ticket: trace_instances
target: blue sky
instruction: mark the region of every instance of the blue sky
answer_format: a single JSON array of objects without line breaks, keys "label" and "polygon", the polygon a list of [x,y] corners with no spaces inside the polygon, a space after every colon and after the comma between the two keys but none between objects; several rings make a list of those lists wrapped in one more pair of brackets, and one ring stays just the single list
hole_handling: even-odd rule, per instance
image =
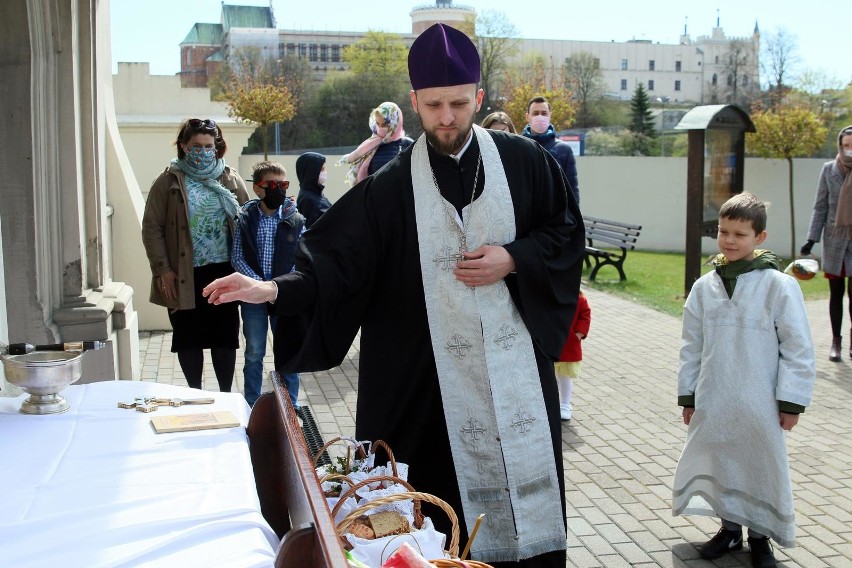
[{"label": "blue sky", "polygon": [[[800,68],[819,71],[843,84],[852,81],[852,53],[848,39],[850,19],[833,16],[829,7],[815,4],[809,8],[799,1],[783,0],[720,0],[709,2],[610,0],[606,2],[569,2],[565,0],[540,0],[536,2],[519,2],[515,0],[468,0],[455,3],[474,7],[478,12],[489,10],[503,12],[525,38],[567,39],[599,41],[645,39],[663,43],[677,43],[686,21],[690,36],[709,35],[715,25],[718,11],[721,25],[727,36],[750,36],[757,21],[764,36],[783,28],[797,39]],[[180,69],[179,45],[195,22],[220,22],[221,0],[110,0],[113,64],[118,61],[150,61],[152,74],[174,74]],[[412,7],[434,3],[429,1],[322,0],[317,2],[272,0],[278,28],[289,29],[361,31],[371,29],[398,32],[410,32]],[[227,0],[231,4],[269,6],[269,0]],[[852,9],[845,7],[848,17]]]}]

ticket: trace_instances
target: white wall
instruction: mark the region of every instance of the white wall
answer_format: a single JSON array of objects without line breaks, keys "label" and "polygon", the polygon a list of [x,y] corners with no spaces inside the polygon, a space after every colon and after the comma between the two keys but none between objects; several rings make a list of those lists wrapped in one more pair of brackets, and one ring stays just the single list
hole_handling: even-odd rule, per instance
[{"label": "white wall", "polygon": [[[637,248],[641,250],[684,251],[685,242],[686,180],[687,158],[583,157],[578,159],[581,208],[584,214],[643,225]],[[790,250],[790,226],[787,161],[783,160],[768,160],[748,157],[745,161],[744,188],[770,203],[766,247],[786,257]],[[809,224],[818,176],[824,160],[818,159],[795,159],[794,164],[794,182],[796,227],[795,238],[796,250],[804,242]],[[708,253],[716,251],[715,239],[705,238],[703,244],[704,251]]]},{"label": "white wall", "polygon": [[[577,162],[581,195],[581,210],[587,215],[644,225],[638,243],[639,250],[683,251],[685,246],[685,224],[687,159],[672,157],[580,157]],[[787,164],[786,160],[769,160],[748,157],[745,162],[744,188],[770,202],[767,247],[785,256],[789,254],[790,242]],[[796,249],[804,242],[810,218],[818,176],[824,159],[796,159],[794,163],[794,189],[796,201]],[[333,203],[349,188],[344,184],[346,168],[334,165],[341,156],[327,156],[328,181],[325,194]],[[291,195],[298,193],[295,163],[297,156],[269,156],[284,165],[291,181]],[[243,177],[250,178],[252,164],[263,159],[263,155],[245,155],[240,157],[239,168]],[[703,245],[707,253],[716,251],[715,239],[706,238]]]}]

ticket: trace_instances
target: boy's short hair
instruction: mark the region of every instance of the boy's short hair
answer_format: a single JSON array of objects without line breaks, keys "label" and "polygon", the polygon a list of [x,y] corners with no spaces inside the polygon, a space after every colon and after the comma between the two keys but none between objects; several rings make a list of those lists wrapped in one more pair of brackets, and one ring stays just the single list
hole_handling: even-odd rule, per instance
[{"label": "boy's short hair", "polygon": [[256,184],[263,180],[264,177],[269,174],[286,176],[286,169],[281,163],[268,161],[262,161],[252,165],[253,169],[252,180],[254,184]]},{"label": "boy's short hair", "polygon": [[766,229],[767,219],[766,207],[770,204],[761,200],[753,194],[748,192],[744,192],[735,195],[726,201],[719,210],[719,218],[723,218],[737,221],[738,220],[751,222],[753,228],[756,234],[760,234]]}]

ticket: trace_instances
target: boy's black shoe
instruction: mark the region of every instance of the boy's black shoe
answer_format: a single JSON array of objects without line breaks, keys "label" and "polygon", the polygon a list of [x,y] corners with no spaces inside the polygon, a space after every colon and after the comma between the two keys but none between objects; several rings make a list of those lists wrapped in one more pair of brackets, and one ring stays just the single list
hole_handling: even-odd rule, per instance
[{"label": "boy's black shoe", "polygon": [[777,566],[772,549],[771,545],[768,538],[753,538],[749,537],[748,541],[750,549],[751,560],[753,568],[773,568]]},{"label": "boy's black shoe", "polygon": [[697,548],[702,558],[710,560],[718,558],[729,552],[742,549],[743,543],[742,531],[731,531],[721,528],[717,534],[706,543]]}]

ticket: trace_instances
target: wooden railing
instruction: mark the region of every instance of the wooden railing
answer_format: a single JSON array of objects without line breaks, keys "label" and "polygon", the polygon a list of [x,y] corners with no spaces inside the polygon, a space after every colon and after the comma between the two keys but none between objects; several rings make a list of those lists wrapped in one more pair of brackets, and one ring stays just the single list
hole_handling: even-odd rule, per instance
[{"label": "wooden railing", "polygon": [[334,522],[319,484],[298,419],[291,403],[286,387],[278,374],[273,372],[272,381],[275,392],[262,394],[253,407],[248,426],[251,456],[262,513],[278,536],[282,538],[276,557],[275,568],[346,568],[348,564],[336,532]]}]

